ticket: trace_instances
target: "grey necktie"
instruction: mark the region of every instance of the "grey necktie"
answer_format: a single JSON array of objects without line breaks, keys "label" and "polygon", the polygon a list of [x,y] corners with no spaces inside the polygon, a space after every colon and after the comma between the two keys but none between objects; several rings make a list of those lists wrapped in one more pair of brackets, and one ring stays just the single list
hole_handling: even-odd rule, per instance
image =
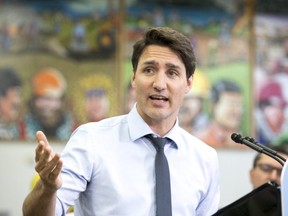
[{"label": "grey necktie", "polygon": [[156,187],[156,215],[159,216],[172,216],[171,198],[170,179],[169,167],[168,162],[164,153],[164,147],[166,143],[168,140],[168,138],[155,137],[151,134],[146,136],[152,143],[156,149],[157,151],[155,162]]}]

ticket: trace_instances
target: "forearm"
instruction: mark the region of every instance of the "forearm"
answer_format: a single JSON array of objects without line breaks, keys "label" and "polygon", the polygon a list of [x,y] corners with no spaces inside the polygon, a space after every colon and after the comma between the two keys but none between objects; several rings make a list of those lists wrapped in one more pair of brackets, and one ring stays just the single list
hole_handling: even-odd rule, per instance
[{"label": "forearm", "polygon": [[22,208],[23,214],[23,216],[40,216],[38,215],[45,216],[53,216],[55,215],[56,201],[56,196],[57,190],[53,191],[47,191],[42,184],[41,180],[33,189],[28,195],[24,201]]}]

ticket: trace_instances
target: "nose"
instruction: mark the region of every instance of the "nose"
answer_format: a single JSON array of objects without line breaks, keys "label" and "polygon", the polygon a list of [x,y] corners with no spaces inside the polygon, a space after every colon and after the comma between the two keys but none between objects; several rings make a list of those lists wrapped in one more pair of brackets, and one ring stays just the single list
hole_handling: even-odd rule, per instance
[{"label": "nose", "polygon": [[155,74],[154,78],[153,87],[157,90],[162,90],[166,88],[166,77],[164,72],[160,72],[159,70],[159,72]]},{"label": "nose", "polygon": [[278,184],[280,184],[280,177],[277,172],[277,170],[273,169],[275,170],[272,170],[271,174],[270,172],[270,181],[274,181]]}]

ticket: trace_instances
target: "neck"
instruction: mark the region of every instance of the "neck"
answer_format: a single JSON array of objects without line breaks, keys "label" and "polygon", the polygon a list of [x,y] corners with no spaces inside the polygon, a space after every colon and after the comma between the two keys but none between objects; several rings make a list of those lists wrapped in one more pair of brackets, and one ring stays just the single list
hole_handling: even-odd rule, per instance
[{"label": "neck", "polygon": [[152,123],[148,123],[148,124],[153,132],[160,136],[161,137],[162,137],[168,133],[174,126],[176,122],[176,121],[171,125],[172,124],[168,124],[167,120],[166,122],[157,123],[157,122]]}]

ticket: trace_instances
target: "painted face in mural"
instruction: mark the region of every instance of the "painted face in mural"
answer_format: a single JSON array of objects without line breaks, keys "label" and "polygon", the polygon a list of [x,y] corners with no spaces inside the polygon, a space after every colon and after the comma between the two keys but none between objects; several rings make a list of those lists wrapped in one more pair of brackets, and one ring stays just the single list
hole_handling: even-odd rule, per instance
[{"label": "painted face in mural", "polygon": [[189,96],[191,97],[185,97],[184,100],[183,105],[181,106],[178,118],[179,118],[179,125],[189,132],[193,133],[201,128],[206,124],[205,120],[201,118],[199,118],[199,116],[203,110],[203,106],[204,106],[203,102],[203,98]]},{"label": "painted face in mural", "polygon": [[31,105],[32,112],[36,117],[43,127],[50,128],[57,127],[63,120],[63,113],[65,112],[64,103],[64,94],[66,87],[66,82],[64,78],[60,72],[53,68],[46,68],[36,75],[33,80],[33,91],[34,97],[32,98]]},{"label": "painted face in mural", "polygon": [[19,117],[22,100],[21,99],[22,81],[16,70],[14,68],[6,67],[0,67],[0,124],[7,125],[11,123],[16,121]]},{"label": "painted face in mural", "polygon": [[203,101],[201,98],[197,97],[188,97],[190,98],[185,98],[182,106],[180,110],[179,117],[179,121],[185,124],[186,123],[192,123],[193,121],[200,112],[202,111],[203,107]]},{"label": "painted face in mural", "polygon": [[218,101],[214,108],[214,115],[215,119],[222,127],[235,130],[238,130],[241,123],[241,121],[243,114],[243,97],[241,93],[231,92],[223,92],[220,96]]},{"label": "painted face in mural", "polygon": [[34,103],[34,110],[35,114],[44,127],[52,127],[56,126],[60,121],[61,123],[62,116],[64,111],[62,107],[63,103],[61,98],[48,95],[46,95],[39,97],[35,98]]},{"label": "painted face in mural", "polygon": [[20,111],[21,103],[22,101],[20,95],[21,95],[20,88],[18,87],[14,87],[7,90],[6,95],[0,96],[0,121],[3,123],[9,123],[14,121],[18,118]]},{"label": "painted face in mural", "polygon": [[87,117],[89,121],[97,121],[102,120],[102,119],[107,117],[108,116],[109,108],[109,101],[105,92],[103,89],[92,89],[88,91],[87,90],[85,97],[85,109]]}]

